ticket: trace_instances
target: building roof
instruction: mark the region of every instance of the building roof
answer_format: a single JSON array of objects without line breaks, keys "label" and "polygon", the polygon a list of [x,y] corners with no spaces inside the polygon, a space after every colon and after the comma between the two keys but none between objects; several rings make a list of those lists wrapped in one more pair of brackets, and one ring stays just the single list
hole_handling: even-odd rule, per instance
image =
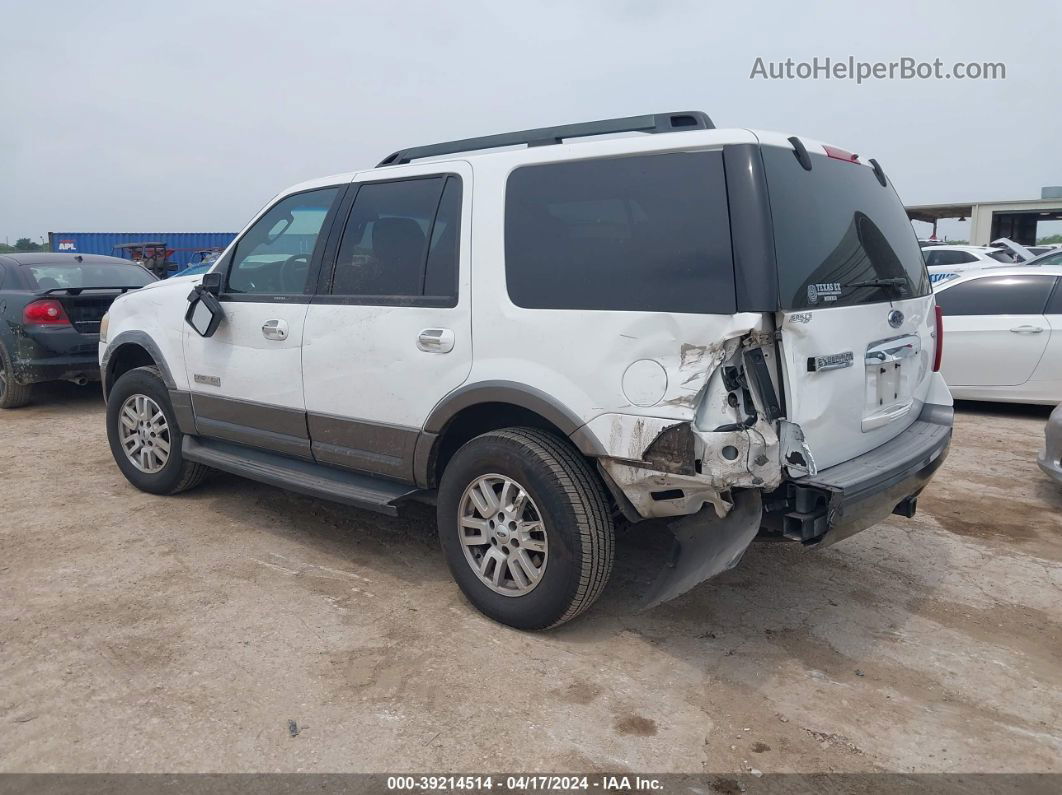
[{"label": "building roof", "polygon": [[1055,218],[1062,218],[1062,199],[1039,199],[1031,199],[988,201],[961,203],[910,205],[905,208],[910,219],[932,223],[933,221],[948,218],[969,218],[975,206],[990,206],[994,208],[1006,207],[1021,210],[1048,212]]}]

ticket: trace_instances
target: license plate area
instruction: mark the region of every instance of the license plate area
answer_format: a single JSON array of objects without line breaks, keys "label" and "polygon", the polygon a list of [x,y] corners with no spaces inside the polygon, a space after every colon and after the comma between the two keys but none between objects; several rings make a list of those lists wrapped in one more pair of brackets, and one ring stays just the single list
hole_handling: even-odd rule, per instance
[{"label": "license plate area", "polygon": [[864,432],[870,431],[906,416],[913,408],[914,384],[921,346],[921,339],[915,335],[906,335],[869,344],[864,359],[866,378],[864,414],[861,425]]}]

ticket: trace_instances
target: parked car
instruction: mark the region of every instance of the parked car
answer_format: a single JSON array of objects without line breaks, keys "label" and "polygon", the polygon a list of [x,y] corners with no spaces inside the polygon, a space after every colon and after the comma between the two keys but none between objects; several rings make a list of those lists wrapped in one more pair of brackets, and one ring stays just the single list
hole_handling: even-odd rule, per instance
[{"label": "parked car", "polygon": [[184,268],[177,271],[174,275],[179,276],[183,276],[200,275],[209,271],[220,256],[222,252],[220,249],[201,249],[194,252],[190,263]]},{"label": "parked car", "polygon": [[1027,262],[1037,256],[1030,249],[1008,238],[999,238],[999,239],[991,241],[990,246],[1006,253],[1010,254],[1014,262],[1018,264]]},{"label": "parked car", "polygon": [[967,270],[996,265],[1014,265],[1017,259],[1010,253],[1002,249],[988,246],[954,245],[941,245],[925,246],[921,249],[929,272],[931,281],[934,285],[952,278]]},{"label": "parked car", "polygon": [[1045,445],[1038,458],[1038,464],[1045,473],[1062,484],[1062,403],[1051,414],[1045,430]]},{"label": "parked car", "polygon": [[1057,252],[1062,249],[1062,245],[1058,244],[1041,244],[1027,247],[1030,252],[1038,257],[1044,254]]},{"label": "parked car", "polygon": [[1062,401],[1062,288],[1059,284],[1062,273],[1062,263],[1039,265],[1035,261],[1022,265],[969,271],[936,287],[937,304],[941,309],[947,334],[947,351],[943,358],[942,373],[954,396],[961,399],[1044,404],[1052,405]]},{"label": "parked car", "polygon": [[100,320],[116,296],[156,281],[144,268],[122,259],[107,256],[53,253],[0,253],[0,408],[16,408],[30,401],[33,383],[62,380],[84,383],[99,379],[97,351]]},{"label": "parked car", "polygon": [[[163,495],[192,488],[211,466],[292,490],[393,514],[410,498],[434,501],[446,563],[467,598],[486,615],[517,628],[541,629],[575,618],[599,596],[612,568],[614,520],[669,519],[678,544],[645,601],[662,602],[735,565],[760,530],[822,547],[898,513],[913,516],[917,497],[945,457],[952,433],[951,397],[938,371],[941,337],[927,272],[906,213],[879,164],[814,141],[740,129],[717,130],[702,113],[673,113],[578,124],[424,146],[395,152],[373,169],[301,183],[280,194],[247,226],[193,291],[186,279],[159,283],[114,302],[100,346],[110,444],[117,465],[135,487]],[[608,139],[592,137],[621,131],[650,134]]]}]

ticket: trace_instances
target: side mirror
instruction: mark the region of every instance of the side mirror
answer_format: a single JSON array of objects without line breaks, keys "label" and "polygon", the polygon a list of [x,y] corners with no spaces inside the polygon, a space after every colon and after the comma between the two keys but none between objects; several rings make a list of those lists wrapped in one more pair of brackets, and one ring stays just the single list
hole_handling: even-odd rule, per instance
[{"label": "side mirror", "polygon": [[222,274],[219,272],[208,272],[203,275],[201,286],[204,291],[214,296],[220,295],[222,283]]},{"label": "side mirror", "polygon": [[[209,337],[214,334],[224,317],[223,307],[214,294],[205,289],[203,285],[197,285],[188,296],[189,306],[185,315],[185,320],[201,337]],[[218,287],[220,287],[220,274],[205,274],[204,279],[208,276],[218,276]]]}]

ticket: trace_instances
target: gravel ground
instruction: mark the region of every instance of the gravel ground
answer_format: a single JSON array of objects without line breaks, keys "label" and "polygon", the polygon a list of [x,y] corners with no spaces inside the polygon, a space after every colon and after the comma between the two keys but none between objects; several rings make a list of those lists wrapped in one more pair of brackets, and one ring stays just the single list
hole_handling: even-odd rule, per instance
[{"label": "gravel ground", "polygon": [[469,607],[451,582],[433,535],[432,512],[418,505],[398,520],[312,500],[219,474],[188,495],[163,499],[135,491],[120,475],[107,448],[97,388],[56,387],[44,390],[37,405],[0,414],[0,771],[186,772],[271,771],[649,771],[653,772],[1062,771],[1062,490],[1035,467],[1047,409],[960,405],[951,457],[924,495],[914,520],[895,518],[826,550],[811,553],[789,544],[754,544],[738,568],[653,611],[636,613],[633,605],[670,540],[660,525],[643,525],[620,536],[615,576],[598,605],[574,623],[547,634],[524,634],[492,623]]}]

